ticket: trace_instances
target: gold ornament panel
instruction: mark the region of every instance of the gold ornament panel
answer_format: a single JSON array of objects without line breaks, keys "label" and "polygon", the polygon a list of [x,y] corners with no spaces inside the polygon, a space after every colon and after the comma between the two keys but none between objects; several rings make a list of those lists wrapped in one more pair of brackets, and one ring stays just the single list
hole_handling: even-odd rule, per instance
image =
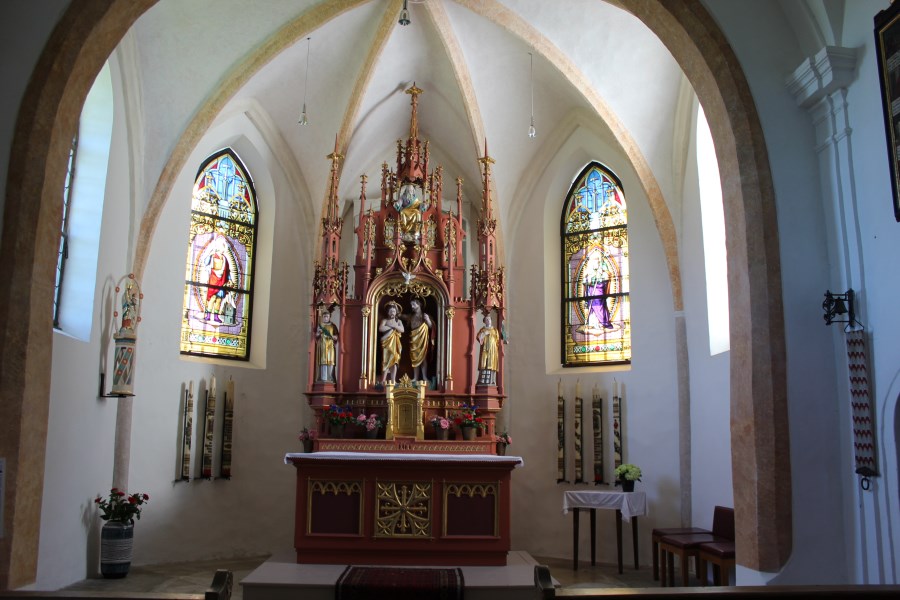
[{"label": "gold ornament panel", "polygon": [[376,481],[376,505],[374,538],[431,538],[431,517],[433,490],[433,482],[412,482]]}]

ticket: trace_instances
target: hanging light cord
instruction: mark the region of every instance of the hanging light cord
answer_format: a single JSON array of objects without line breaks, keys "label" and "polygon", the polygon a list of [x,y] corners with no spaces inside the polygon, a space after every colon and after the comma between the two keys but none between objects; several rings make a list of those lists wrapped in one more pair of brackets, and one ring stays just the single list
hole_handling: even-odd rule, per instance
[{"label": "hanging light cord", "polygon": [[308,121],[306,105],[308,86],[309,59],[310,55],[310,43],[311,37],[307,37],[307,52],[306,69],[304,83],[304,92],[303,107],[301,117],[299,124],[304,125],[308,125]]},{"label": "hanging light cord", "polygon": [[530,61],[530,75],[531,109],[531,120],[530,125],[528,131],[528,137],[532,139],[536,137],[536,130],[534,124],[534,97],[533,74],[533,54],[529,51]]}]

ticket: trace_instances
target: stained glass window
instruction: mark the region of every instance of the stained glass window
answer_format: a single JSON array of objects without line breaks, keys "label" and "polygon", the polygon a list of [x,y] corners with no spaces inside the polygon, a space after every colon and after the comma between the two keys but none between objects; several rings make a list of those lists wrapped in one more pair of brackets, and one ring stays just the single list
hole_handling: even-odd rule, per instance
[{"label": "stained glass window", "polygon": [[621,184],[617,177],[597,162],[592,162],[582,171],[569,190],[561,217],[562,264],[562,364],[567,367],[625,363],[631,360],[631,328],[629,294],[627,207]]},{"label": "stained glass window", "polygon": [[193,188],[190,229],[187,254],[181,341],[181,352],[185,354],[247,360],[249,356],[253,270],[258,212],[256,196],[251,178],[237,155],[230,149],[225,149],[209,158],[200,169]]}]

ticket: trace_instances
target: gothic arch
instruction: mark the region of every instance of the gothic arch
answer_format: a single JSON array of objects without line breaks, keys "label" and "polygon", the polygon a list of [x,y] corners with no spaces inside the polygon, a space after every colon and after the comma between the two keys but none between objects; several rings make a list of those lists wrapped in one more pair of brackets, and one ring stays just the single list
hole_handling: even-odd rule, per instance
[{"label": "gothic arch", "polygon": [[[762,130],[744,73],[722,32],[698,0],[612,0],[646,24],[670,50],[693,85],[709,119],[720,164],[726,218],[731,320],[731,388],[732,450],[740,564],[760,571],[776,571],[785,564],[791,549],[791,473],[783,464],[789,455],[783,321],[778,236],[773,187]],[[49,372],[52,344],[51,312],[56,228],[59,218],[68,144],[74,133],[86,94],[97,72],[136,19],[157,0],[85,0],[69,7],[56,27],[35,68],[21,104],[11,148],[0,260],[0,277],[5,282],[0,295],[0,421],[9,424],[0,440],[0,455],[7,456],[5,535],[0,545],[0,589],[19,587],[35,580],[49,397]]]}]

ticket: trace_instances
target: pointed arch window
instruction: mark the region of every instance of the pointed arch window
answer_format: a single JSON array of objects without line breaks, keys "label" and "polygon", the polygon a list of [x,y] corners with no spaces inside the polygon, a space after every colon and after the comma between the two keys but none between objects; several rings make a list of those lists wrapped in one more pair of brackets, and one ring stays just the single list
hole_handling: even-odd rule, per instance
[{"label": "pointed arch window", "polygon": [[246,168],[234,151],[226,148],[207,159],[199,170],[193,189],[191,204],[191,218],[187,254],[181,340],[181,353],[191,355],[249,360],[253,275],[258,215],[257,198],[252,180]]},{"label": "pointed arch window", "polygon": [[583,169],[572,185],[566,197],[561,219],[562,275],[562,365],[568,367],[629,363],[631,359],[631,330],[629,288],[627,206],[620,179],[598,162],[592,162]]}]

